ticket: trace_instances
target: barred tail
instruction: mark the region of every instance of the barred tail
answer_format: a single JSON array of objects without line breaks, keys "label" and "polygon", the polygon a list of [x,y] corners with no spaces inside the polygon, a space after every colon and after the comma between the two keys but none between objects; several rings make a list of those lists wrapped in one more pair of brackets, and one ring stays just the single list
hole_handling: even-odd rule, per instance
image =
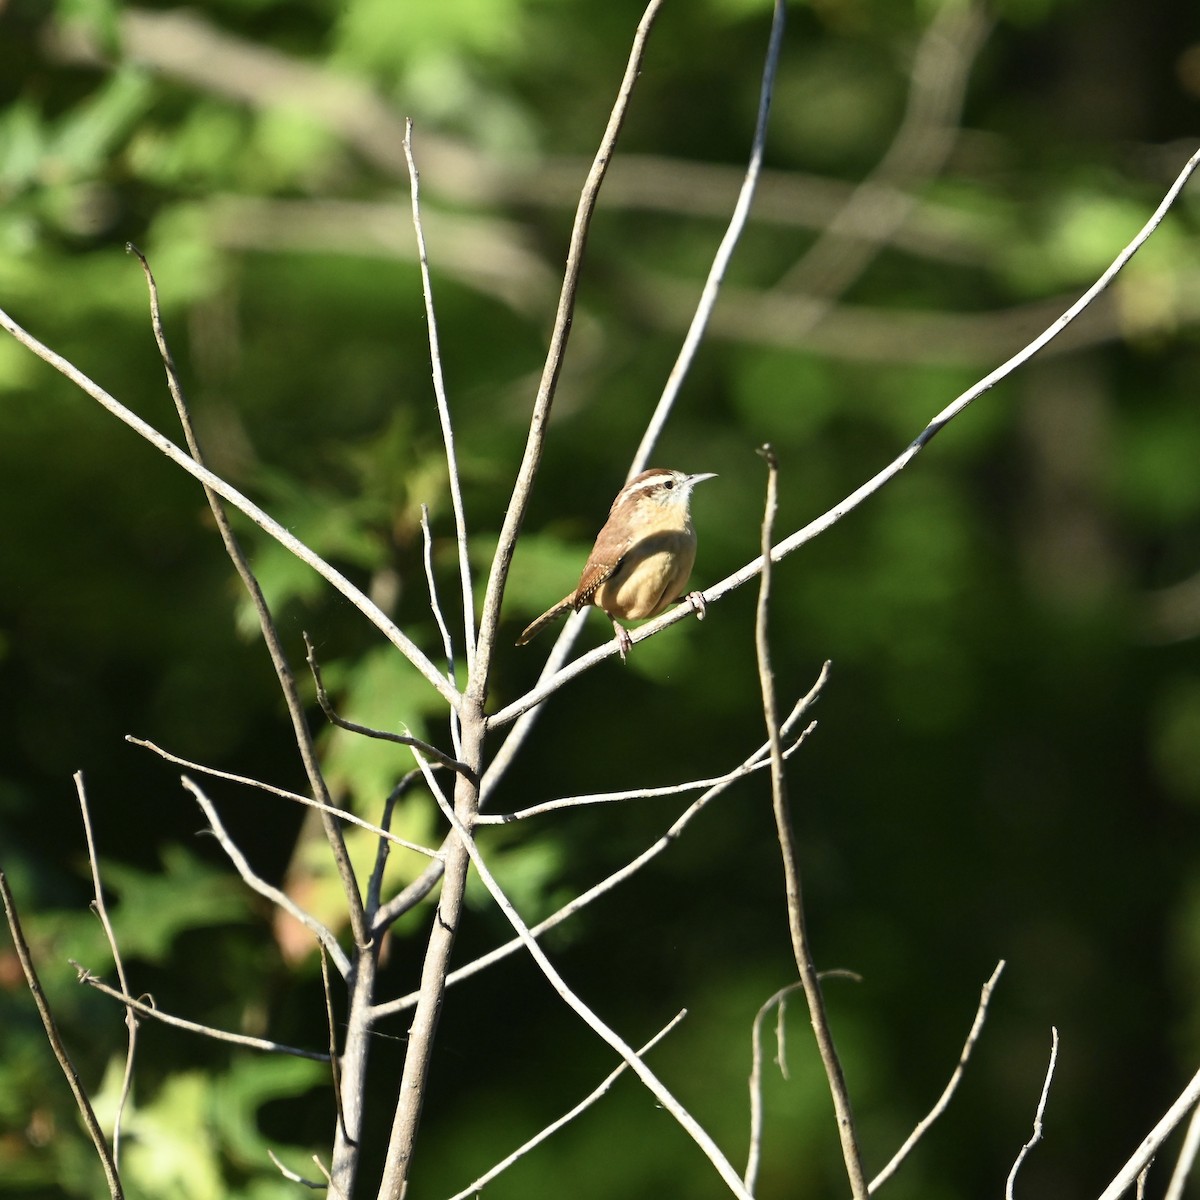
[{"label": "barred tail", "polygon": [[516,645],[520,646],[526,644],[547,626],[557,620],[561,615],[574,607],[575,603],[575,593],[572,592],[540,616],[527,627],[517,640]]}]

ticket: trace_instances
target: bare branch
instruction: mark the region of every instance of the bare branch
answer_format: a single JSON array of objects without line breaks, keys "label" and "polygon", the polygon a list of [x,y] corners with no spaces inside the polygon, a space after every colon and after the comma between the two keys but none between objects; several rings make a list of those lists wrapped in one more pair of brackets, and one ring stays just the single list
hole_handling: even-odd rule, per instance
[{"label": "bare branch", "polygon": [[579,200],[571,236],[562,288],[549,348],[533,410],[527,442],[490,571],[482,610],[478,668],[473,674],[473,686],[481,689],[488,673],[491,652],[515,544],[523,522],[542,453],[550,413],[570,331],[585,245],[598,194],[614,150],[640,69],[648,36],[664,0],[650,0],[638,25],[624,75],[610,117]]},{"label": "bare branch", "polygon": [[186,453],[72,364],[34,337],[0,309],[0,327],[139,435],[173,463],[211,489],[250,519],[287,550],[309,566],[354,605],[408,660],[453,708],[460,704],[460,695],[424,654],[375,603],[331,565],[309,548],[236,488],[196,462]]},{"label": "bare branch", "polygon": [[772,572],[769,555],[773,524],[777,508],[777,461],[773,449],[765,444],[760,451],[768,465],[767,491],[761,536],[765,566],[761,574],[755,631],[755,639],[764,717],[771,749],[771,785],[772,803],[784,870],[789,930],[793,953],[808,1006],[815,1038],[828,1081],[851,1192],[855,1200],[866,1200],[867,1186],[855,1130],[854,1114],[829,1022],[807,931],[800,880],[798,857],[788,804],[784,758],[776,710],[775,685],[770,656],[768,626]]},{"label": "bare branch", "polygon": [[[659,839],[633,860],[586,891],[532,928],[532,936],[539,937],[618,886],[672,845],[696,816],[729,787],[731,783],[722,783],[714,786],[692,803]],[[447,984],[457,983],[483,970],[518,950],[522,944],[520,938],[515,938],[449,974]],[[827,661],[809,693],[797,703],[784,726],[785,731],[803,716],[814,702],[828,677],[830,665]],[[416,1003],[417,993],[410,994],[376,1006],[375,1013],[380,1017],[405,1011]],[[765,747],[755,751],[746,762],[751,764],[765,751]],[[800,743],[804,740],[815,726],[813,721],[804,731]]]},{"label": "bare branch", "polygon": [[1058,1048],[1058,1034],[1056,1028],[1052,1028],[1052,1043],[1049,1061],[1040,1097],[1035,1114],[1031,1137],[1023,1146],[1012,1166],[1006,1182],[1005,1193],[1005,1200],[1014,1200],[1013,1190],[1017,1174],[1030,1150],[1042,1139],[1043,1133],[1042,1121],[1056,1064]]},{"label": "bare branch", "polygon": [[16,906],[4,872],[0,869],[0,894],[17,957],[55,1057],[67,1080],[87,1131],[94,1145],[103,1167],[112,1200],[123,1200],[123,1190],[118,1170],[89,1100],[58,1031],[53,1015],[40,983],[20,922]]},{"label": "bare branch", "polygon": [[293,1047],[267,1039],[234,1033],[188,1020],[165,1012],[154,1005],[108,985],[92,972],[74,960],[68,960],[78,975],[78,981],[116,1000],[141,1015],[167,1025],[212,1039],[256,1050],[323,1062],[329,1061],[329,1054]]},{"label": "bare branch", "polygon": [[308,807],[327,812],[341,820],[359,827],[403,848],[436,860],[442,852],[405,839],[348,811],[332,805],[325,805],[309,797],[251,778],[227,772],[192,761],[171,753],[151,742],[131,735],[126,735],[127,742],[151,751],[169,762],[212,777],[248,786]]},{"label": "bare branch", "polygon": [[704,335],[733,253],[747,222],[761,170],[772,94],[785,27],[785,0],[775,0],[773,19],[761,84],[759,102],[749,161],[728,226],[712,262],[698,305],[674,365],[630,467],[629,478],[644,470],[669,416]]},{"label": "bare branch", "polygon": [[[445,657],[447,678],[454,683],[456,672],[452,639],[441,608],[432,561],[432,533],[430,525],[428,505],[421,504],[421,526],[423,538],[423,561],[430,606],[442,638]],[[451,709],[450,726],[456,754],[461,754],[461,737],[457,714]],[[473,661],[473,640],[468,640],[469,648],[468,661]]]},{"label": "bare branch", "polygon": [[[959,396],[928,423],[908,447],[896,459],[836,505],[771,548],[771,560],[776,563],[827,530],[898,475],[939,432],[973,402],[1020,367],[1063,332],[1102,293],[1159,226],[1200,163],[1200,150],[1191,156],[1151,217],[1091,287],[1048,327],[1013,356]],[[538,705],[567,682],[617,651],[614,643],[603,644],[538,682],[531,690],[489,717],[489,729],[501,728]],[[761,555],[703,592],[704,601],[711,605],[761,572],[764,560]],[[630,632],[635,645],[692,614],[692,605],[682,604]]]},{"label": "bare branch", "polygon": [[946,1109],[963,1076],[967,1062],[971,1055],[982,1030],[993,990],[1005,966],[1005,960],[1000,960],[992,974],[983,986],[974,1020],[953,1073],[941,1095],[930,1111],[918,1124],[893,1157],[871,1182],[868,1191],[873,1193],[888,1180],[923,1136]]},{"label": "bare branch", "polygon": [[[119,949],[104,899],[85,786],[82,771],[73,776],[80,805],[89,862],[93,883],[94,897],[93,906],[99,918],[111,951],[122,993],[128,993],[129,989]],[[131,1090],[137,1039],[138,1023],[132,1009],[126,1008],[125,1020],[128,1033],[126,1058],[121,1089],[113,1122],[112,1151],[114,1166],[119,1169],[120,1159],[121,1124],[125,1107]]]},{"label": "bare branch", "polygon": [[[715,785],[695,800],[658,840],[625,866],[614,872],[530,929],[533,937],[539,937],[571,917],[585,907],[617,887],[671,846],[682,834],[687,825],[731,785],[732,781]],[[520,949],[523,943],[520,938],[515,938],[450,973],[447,979],[448,985],[457,983],[476,974]],[[796,704],[784,729],[800,719],[815,700],[828,676],[830,663],[826,663],[811,691]],[[382,1017],[406,1011],[416,1004],[419,993],[414,992],[374,1007],[376,1017]],[[745,761],[752,764],[765,750],[761,747]],[[815,726],[815,721],[805,729],[800,741],[804,740]],[[431,875],[431,869],[427,869],[425,876]]]},{"label": "bare branch", "polygon": [[[549,1125],[454,1196],[449,1200],[468,1200],[479,1193],[485,1185],[493,1180],[510,1166],[535,1148],[604,1096],[629,1066],[623,1061],[587,1096],[569,1111]],[[640,1056],[644,1056],[681,1022],[686,1014],[684,1009],[636,1052]]]},{"label": "bare branch", "polygon": [[743,1200],[753,1200],[742,1184],[735,1170],[708,1133],[640,1058],[635,1050],[596,1014],[569,986],[551,962],[523,920],[496,881],[467,828],[442,792],[431,771],[426,768],[426,781],[466,851],[475,870],[529,954],[560,998],[607,1044],[619,1054],[648,1089],[699,1147],[734,1195]]},{"label": "bare branch", "polygon": [[[803,986],[799,983],[793,983],[779,990],[762,1005],[756,1014],[752,1027],[752,1062],[749,1081],[750,1134],[746,1168],[742,1179],[748,1192],[754,1193],[756,1186],[761,1154],[763,1122],[762,1083],[762,1026],[766,1015],[773,1007],[778,1006],[779,1022],[779,1032],[781,1037],[786,997]],[[782,1068],[782,1049],[779,1058]]]},{"label": "bare branch", "polygon": [[470,780],[474,781],[474,773],[470,767],[425,741],[408,734],[401,734],[376,729],[353,722],[341,717],[334,709],[324,686],[320,668],[311,639],[304,633],[308,664],[315,682],[318,701],[324,714],[331,723],[350,732],[378,740],[383,740],[420,750],[422,754],[438,763],[466,776]]},{"label": "bare branch", "polygon": [[[468,672],[472,669],[476,642],[473,590],[468,552],[466,522],[453,431],[445,388],[427,252],[420,209],[419,177],[412,146],[412,120],[405,119],[403,146],[409,174],[413,225],[416,237],[426,315],[433,384],[444,443],[458,549],[462,606]],[[445,639],[449,643],[449,636],[439,612],[438,617]]]},{"label": "bare branch", "polygon": [[1134,1182],[1139,1174],[1154,1156],[1165,1139],[1200,1101],[1200,1072],[1196,1073],[1164,1116],[1144,1139],[1134,1154],[1100,1196],[1099,1200],[1118,1200]]},{"label": "bare branch", "polygon": [[1162,1200],[1182,1200],[1183,1190],[1190,1175],[1197,1153],[1200,1148],[1200,1106],[1193,1109],[1190,1122],[1166,1192]]},{"label": "bare branch", "polygon": [[284,892],[268,883],[256,874],[243,854],[224,827],[212,803],[198,786],[185,775],[181,777],[182,784],[194,797],[204,813],[216,838],[243,880],[250,888],[282,909],[312,932],[326,949],[342,977],[348,977],[351,971],[350,962],[331,930],[298,905]]},{"label": "bare branch", "polygon": [[325,1181],[314,1181],[301,1176],[285,1166],[272,1149],[268,1148],[267,1153],[272,1162],[284,1177],[291,1182],[299,1184],[312,1190],[325,1190],[328,1185]]},{"label": "bare branch", "polygon": [[[685,792],[711,788],[720,785],[726,785],[769,766],[765,747],[758,758],[746,762],[720,776],[660,787],[575,796],[548,801],[506,814],[480,815],[477,825],[505,824],[565,809],[637,800],[667,797]],[[787,759],[800,747],[807,735],[807,729],[783,753]]]}]

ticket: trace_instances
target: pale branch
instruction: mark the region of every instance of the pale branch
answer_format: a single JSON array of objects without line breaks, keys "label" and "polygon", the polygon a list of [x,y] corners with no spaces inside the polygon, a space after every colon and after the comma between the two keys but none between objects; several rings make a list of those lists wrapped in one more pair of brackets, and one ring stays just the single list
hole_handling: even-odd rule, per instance
[{"label": "pale branch", "polygon": [[[421,969],[419,993],[410,1027],[379,1192],[380,1200],[402,1200],[407,1191],[432,1061],[434,1041],[443,1006],[451,953],[465,909],[466,886],[470,860],[462,837],[448,838],[440,896],[431,922]],[[485,726],[481,700],[471,685],[465,694],[462,707],[464,760],[478,767],[483,762]],[[478,812],[478,786],[464,775],[454,776],[455,829],[470,826]],[[365,994],[357,1014],[365,1031],[374,1021],[369,996]],[[427,780],[433,777],[427,762],[414,752]],[[478,655],[475,671],[486,670],[486,655]],[[439,788],[434,791],[440,804],[443,798]],[[477,683],[484,689],[486,678]]]},{"label": "pale branch", "polygon": [[[715,786],[696,799],[675,821],[660,838],[639,855],[530,929],[534,937],[539,937],[559,925],[593,902],[614,889],[665,851],[681,836],[685,828],[714,800],[731,785],[724,783]],[[520,949],[522,945],[520,938],[514,938],[482,956],[451,972],[446,980],[448,985],[455,984],[478,973]],[[784,728],[802,716],[816,699],[828,676],[830,665],[827,661],[811,691],[797,703]],[[414,992],[376,1006],[374,1012],[379,1017],[396,1014],[413,1008],[420,993]],[[802,732],[801,744],[815,726],[815,720]],[[747,762],[753,762],[762,750],[755,752]],[[425,876],[431,875],[431,869],[426,869]]]},{"label": "pale branch", "polygon": [[[941,430],[982,395],[1018,369],[1071,325],[1103,292],[1160,225],[1200,163],[1200,150],[1191,156],[1152,215],[1092,286],[1051,324],[1009,359],[962,393],[931,420],[903,452],[887,466],[830,509],[770,548],[771,562],[780,561],[834,525],[897,476]],[[608,642],[572,661],[569,665],[538,682],[532,689],[489,717],[489,729],[501,728],[535,707],[569,681],[617,651],[615,642]],[[761,573],[764,558],[760,555],[702,593],[705,604],[712,604]],[[696,611],[691,603],[683,603],[629,633],[634,644],[653,636]]]},{"label": "pale branch", "polygon": [[873,1193],[891,1177],[918,1142],[947,1108],[963,1076],[966,1066],[981,1033],[986,1016],[992,993],[1005,966],[1005,960],[1000,960],[992,974],[982,987],[979,1003],[973,1022],[952,1075],[941,1095],[929,1112],[914,1128],[912,1132],[885,1167],[871,1180],[868,1191]]},{"label": "pale branch", "polygon": [[[373,943],[378,939],[379,931],[376,922],[380,908],[385,869],[389,858],[390,825],[395,805],[422,777],[420,770],[414,767],[401,779],[385,799],[383,812],[379,824],[380,840],[376,849],[375,863],[366,888],[365,903]],[[434,862],[440,864],[442,851],[432,851]]]},{"label": "pale branch", "polygon": [[[576,1105],[459,1192],[449,1200],[465,1200],[478,1195],[482,1188],[604,1096],[628,1068],[628,1063],[622,1062],[591,1092]],[[637,1055],[644,1056],[681,1022],[687,1011],[682,1010],[650,1040],[637,1050]]]},{"label": "pale branch", "polygon": [[377,937],[388,930],[391,924],[426,898],[444,877],[447,847],[449,843],[448,838],[438,853],[439,857],[429,864],[419,876],[388,901],[381,903],[375,913],[372,927]]},{"label": "pale branch", "polygon": [[808,309],[808,328],[820,321],[836,297],[847,290],[918,207],[922,185],[942,170],[958,139],[961,116],[970,69],[984,43],[992,22],[982,5],[943,4],[937,8],[914,53],[905,112],[887,151],[777,286],[819,300]]},{"label": "pale branch", "polygon": [[0,310],[0,327],[145,440],[178,467],[210,488],[328,582],[368,619],[406,658],[452,707],[457,708],[461,702],[460,694],[424,654],[375,603],[338,571],[231,484],[194,461],[191,456],[116,399],[98,384],[19,325],[7,312]]},{"label": "pale branch", "polygon": [[[752,1027],[752,1065],[748,1083],[749,1095],[750,1129],[747,1163],[743,1177],[744,1186],[752,1195],[755,1191],[761,1155],[763,1126],[762,1070],[762,1026],[766,1015],[773,1007],[778,1006],[779,1021],[778,1030],[782,1038],[782,1023],[786,997],[803,986],[797,982],[780,989],[758,1009]],[[782,1046],[777,1060],[782,1064]]]},{"label": "pale branch", "polygon": [[329,1061],[329,1054],[290,1046],[267,1039],[232,1032],[188,1020],[163,1011],[153,1005],[104,983],[101,978],[74,960],[68,960],[77,973],[78,981],[119,1002],[140,1015],[172,1027],[215,1040],[263,1052],[275,1053],[322,1062]]},{"label": "pale branch", "polygon": [[759,101],[749,160],[732,214],[711,265],[695,312],[676,360],[629,469],[629,479],[646,468],[704,336],[734,251],[746,225],[761,171],[772,95],[786,23],[784,0],[774,0],[773,18],[761,80]]},{"label": "pale branch", "polygon": [[588,233],[597,198],[627,112],[652,27],[664,0],[650,0],[637,27],[627,64],[610,117],[582,190],[573,224],[561,292],[547,354],[532,413],[526,445],[500,533],[487,583],[480,625],[479,658],[472,685],[481,690],[489,673],[490,659],[514,548],[526,513],[543,450],[550,415],[573,318],[576,296]]},{"label": "pale branch", "polygon": [[272,1149],[268,1148],[267,1154],[271,1161],[288,1182],[296,1183],[312,1190],[325,1190],[328,1185],[326,1180],[316,1181],[305,1178],[284,1165]]},{"label": "pale branch", "polygon": [[[428,505],[423,503],[420,505],[423,548],[423,564],[430,607],[441,636],[446,663],[447,679],[454,683],[456,675],[453,640],[443,613],[437,587],[433,563],[433,539]],[[452,732],[455,739],[456,753],[459,752],[457,724],[452,720]],[[474,659],[472,650],[469,660]]]},{"label": "pale branch", "polygon": [[1166,1191],[1162,1200],[1182,1200],[1184,1188],[1192,1170],[1197,1153],[1200,1149],[1200,1107],[1194,1107],[1190,1121]]},{"label": "pale branch", "polygon": [[[457,542],[467,668],[470,673],[474,660],[476,635],[472,578],[469,559],[466,520],[452,425],[441,359],[438,331],[424,230],[420,207],[420,180],[412,145],[412,120],[405,119],[403,147],[409,174],[413,226],[416,239],[425,307],[433,386],[443,438]],[[449,635],[439,609],[434,606],[445,640],[449,644]],[[431,598],[435,594],[430,578]],[[447,657],[453,659],[448,649]]]},{"label": "pale branch", "polygon": [[150,750],[168,762],[211,777],[250,787],[304,806],[327,812],[333,816],[412,852],[437,860],[442,852],[405,839],[344,809],[331,805],[325,805],[309,797],[251,778],[217,769],[176,755],[147,740],[127,734],[125,740],[131,744]]},{"label": "pale branch", "polygon": [[[123,962],[104,898],[83,773],[77,771],[73,777],[80,806],[94,894],[93,907],[100,921],[111,951],[121,991],[128,994],[129,990]],[[114,1166],[120,1168],[121,1125],[125,1108],[131,1091],[137,1040],[138,1023],[133,1009],[126,1007],[125,1022],[128,1032],[126,1057],[121,1088],[113,1121],[112,1144],[112,1155]]]},{"label": "pale branch", "polygon": [[89,1136],[101,1161],[112,1200],[123,1200],[124,1193],[118,1170],[89,1099],[59,1033],[52,1011],[42,988],[21,925],[17,908],[4,872],[0,868],[0,894],[11,936],[28,989],[32,996],[52,1051],[67,1081]]},{"label": "pale branch", "polygon": [[[653,788],[646,788],[606,793],[587,794],[548,801],[504,814],[480,815],[476,825],[506,824],[566,809],[674,796],[686,792],[706,789],[722,784],[728,784],[769,766],[768,750],[763,748],[756,759],[746,762],[719,776]],[[798,750],[806,735],[806,731],[784,750],[784,757],[788,758]]]},{"label": "pale branch", "polygon": [[524,947],[555,992],[597,1036],[619,1054],[650,1092],[693,1140],[716,1170],[731,1192],[741,1200],[753,1200],[742,1184],[740,1177],[708,1133],[621,1036],[606,1023],[574,992],[551,962],[525,922],[499,885],[475,843],[471,834],[441,790],[432,772],[423,766],[426,771],[426,782],[469,857],[471,863],[493,899],[513,928]]},{"label": "pale branch", "polygon": [[[251,601],[291,722],[296,745],[314,798],[328,807],[331,801],[290,664],[262,589],[232,528],[222,500],[212,488],[205,484],[204,492],[225,549]],[[136,256],[142,268],[148,287],[152,330],[164,367],[168,385],[192,460],[201,468],[206,465],[162,322],[157,285],[147,259],[131,242],[126,249]],[[366,927],[361,896],[340,826],[326,811],[321,811],[321,822],[347,901],[349,921],[357,946],[366,945]]]},{"label": "pale branch", "polygon": [[1165,1139],[1186,1117],[1188,1113],[1200,1103],[1200,1072],[1197,1072],[1164,1116],[1143,1140],[1135,1152],[1117,1175],[1101,1194],[1098,1200],[1118,1200],[1133,1184],[1137,1177],[1155,1155]]},{"label": "pale branch", "polygon": [[194,782],[185,775],[181,779],[182,786],[192,794],[204,813],[214,834],[225,853],[247,886],[286,912],[311,932],[325,947],[343,978],[349,977],[352,970],[350,961],[338,942],[336,936],[322,923],[295,903],[286,893],[268,883],[256,874],[240,849],[229,835],[210,800]]},{"label": "pale branch", "polygon": [[1031,1136],[1022,1147],[1007,1177],[1005,1188],[1005,1200],[1014,1200],[1013,1190],[1017,1175],[1025,1159],[1034,1146],[1041,1141],[1043,1134],[1043,1118],[1050,1088],[1056,1066],[1058,1049],[1058,1030],[1052,1027],[1052,1045],[1047,1069],[1038,1104],[1035,1113]]},{"label": "pale branch", "polygon": [[764,445],[760,451],[767,463],[768,476],[761,535],[765,568],[761,571],[755,627],[755,644],[764,719],[770,745],[772,805],[784,872],[787,913],[792,952],[806,998],[813,1031],[830,1090],[850,1191],[855,1200],[864,1200],[868,1194],[851,1101],[831,1029],[808,934],[801,887],[798,853],[789,809],[782,742],[776,708],[775,684],[770,652],[768,627],[773,574],[769,554],[778,501],[778,463],[771,445]]},{"label": "pale branch", "polygon": [[429,743],[412,735],[376,729],[343,718],[335,710],[324,685],[321,669],[310,637],[306,631],[303,635],[306,648],[307,661],[314,680],[318,702],[324,714],[330,723],[349,732],[366,737],[420,750],[422,754],[440,764],[473,780],[474,772],[467,765]]}]

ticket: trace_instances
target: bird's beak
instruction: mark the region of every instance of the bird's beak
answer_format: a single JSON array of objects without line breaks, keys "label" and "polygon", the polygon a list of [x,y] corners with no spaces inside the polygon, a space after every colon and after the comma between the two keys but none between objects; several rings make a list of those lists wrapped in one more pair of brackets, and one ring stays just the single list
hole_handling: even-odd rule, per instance
[{"label": "bird's beak", "polygon": [[716,473],[701,473],[690,475],[688,479],[689,486],[693,486],[703,481],[717,477]]}]

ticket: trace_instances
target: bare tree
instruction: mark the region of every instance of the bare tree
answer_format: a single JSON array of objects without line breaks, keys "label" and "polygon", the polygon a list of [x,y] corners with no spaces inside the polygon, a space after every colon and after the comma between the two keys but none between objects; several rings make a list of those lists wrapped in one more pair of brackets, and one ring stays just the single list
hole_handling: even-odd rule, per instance
[{"label": "bare tree", "polygon": [[[745,747],[721,775],[657,789],[564,797],[507,814],[486,811],[542,711],[575,679],[615,653],[611,643],[569,659],[584,616],[570,618],[534,687],[494,712],[487,707],[506,583],[546,443],[549,419],[567,349],[592,213],[614,154],[662,0],[650,0],[637,30],[610,117],[579,197],[555,319],[531,414],[527,440],[477,611],[467,515],[458,468],[452,407],[443,378],[435,302],[421,209],[416,145],[410,124],[401,131],[426,308],[432,380],[450,484],[458,569],[458,604],[443,606],[427,554],[430,602],[448,665],[445,669],[352,582],[206,465],[161,321],[156,283],[144,258],[152,325],[187,446],[176,445],[2,312],[0,326],[202,484],[229,557],[250,597],[288,710],[310,794],[298,795],[247,777],[234,777],[141,743],[186,770],[181,781],[244,883],[305,925],[320,946],[330,1012],[328,1052],[302,1049],[197,1026],[140,1001],[130,990],[107,916],[82,779],[77,780],[100,914],[117,962],[119,987],[111,988],[81,966],[81,978],[123,1004],[130,1030],[126,1080],[134,1073],[136,1017],[161,1021],[211,1037],[329,1062],[337,1108],[330,1163],[318,1165],[331,1196],[375,1193],[383,1200],[401,1200],[410,1185],[438,1026],[447,988],[517,951],[529,955],[562,1001],[613,1053],[614,1069],[590,1094],[458,1193],[455,1200],[475,1194],[507,1166],[601,1099],[619,1073],[631,1072],[689,1136],[733,1196],[753,1197],[761,1148],[761,1025],[767,1011],[798,986],[804,995],[827,1078],[851,1195],[862,1199],[882,1185],[949,1101],[978,1035],[1000,967],[985,986],[975,1021],[944,1096],[872,1181],[856,1131],[851,1097],[825,1007],[819,956],[808,935],[794,835],[785,786],[786,764],[814,727],[809,713],[828,677],[828,664],[806,695],[780,697],[771,665],[770,607],[773,565],[824,531],[895,478],[951,419],[1048,345],[1097,299],[1157,227],[1200,163],[1200,152],[1190,158],[1155,212],[1096,282],[1022,349],[947,405],[889,465],[818,518],[778,539],[774,527],[780,473],[770,447],[760,554],[701,594],[709,606],[758,579],[756,641],[766,737],[761,745]],[[680,1021],[675,1016],[639,1049],[582,999],[542,948],[541,936],[642,869],[680,837],[697,814],[736,782],[759,772],[770,777],[797,980],[765,1004],[753,1032],[750,1154],[742,1171],[647,1061],[653,1049]],[[338,808],[326,782],[299,686],[261,588],[228,520],[229,506],[241,512],[338,589],[418,672],[444,705],[447,732],[442,746],[403,731],[370,729],[341,718],[324,687],[311,643],[308,661],[325,715],[352,732],[405,746],[417,765],[380,804],[376,823]],[[918,56],[908,117],[875,177],[845,198],[816,247],[791,275],[790,284],[805,292],[813,326],[881,244],[899,233],[908,207],[900,190],[945,160],[962,94],[962,80],[987,27],[980,10],[947,5]],[[613,804],[664,792],[697,796],[658,840],[544,921],[532,926],[506,895],[475,838],[482,825],[539,818],[585,804]],[[331,928],[256,873],[197,779],[215,775],[316,809],[344,892],[348,948]],[[776,0],[751,148],[730,220],[658,406],[629,467],[631,477],[648,463],[713,316],[715,303],[759,183],[773,82],[784,33],[784,3]],[[362,1178],[365,1084],[373,1031],[382,1020],[401,1011],[412,1014],[383,1179]],[[408,996],[381,998],[377,986],[381,942],[398,919],[437,894],[429,912],[419,988]],[[467,877],[473,869],[513,929],[512,941],[480,959],[451,971],[451,951],[464,920]],[[7,886],[4,904],[30,987],[118,1197],[120,1115],[108,1147],[44,1005]],[[389,828],[397,801],[417,786],[425,788],[440,810],[446,834],[438,847],[398,839]],[[394,846],[429,859],[421,877],[395,896],[384,895],[384,869]],[[349,822],[379,839],[372,867],[365,877],[354,870],[343,836]],[[634,646],[701,610],[687,601],[633,632]],[[1053,1066],[1052,1058],[1031,1139],[1012,1168],[1010,1196],[1020,1163],[1039,1137]],[[1172,1128],[1196,1106],[1195,1082],[1163,1121]],[[1115,1197],[1146,1164],[1142,1154],[1104,1194]],[[339,1030],[332,1018],[332,988],[344,990],[345,1023]],[[849,259],[831,255],[828,247],[848,239],[855,248]],[[394,160],[398,148],[384,137],[369,144]],[[494,751],[486,738],[508,731]],[[398,132],[382,118],[374,132]],[[1166,1130],[1146,1140],[1151,1154]]]}]

